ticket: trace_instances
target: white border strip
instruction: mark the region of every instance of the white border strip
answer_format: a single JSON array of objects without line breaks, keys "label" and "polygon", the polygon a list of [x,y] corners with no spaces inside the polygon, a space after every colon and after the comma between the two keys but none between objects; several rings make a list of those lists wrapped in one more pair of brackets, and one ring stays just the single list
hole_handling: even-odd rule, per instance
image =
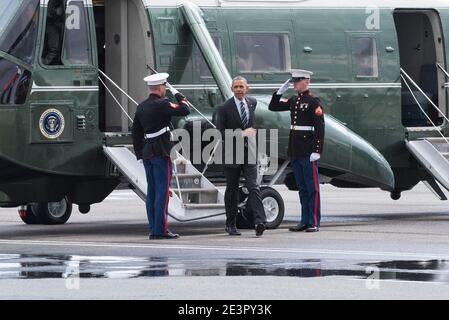
[{"label": "white border strip", "polygon": [[82,91],[99,91],[99,87],[97,86],[40,86],[36,85],[33,81],[32,91],[31,89],[31,94],[35,92],[60,92],[77,91],[75,92]]},{"label": "white border strip", "polygon": [[[400,88],[402,87],[400,83],[362,83],[364,84],[356,83],[313,83],[309,86],[312,88],[323,89],[368,89],[391,88]],[[214,85],[202,84],[181,84],[179,85],[175,85],[176,89],[189,90],[212,89],[218,89],[218,86]],[[264,84],[251,84],[250,82],[249,87],[255,89],[277,89],[283,84],[274,84],[270,83]]]},{"label": "white border strip", "polygon": [[[79,1],[83,1],[85,7],[93,7],[93,1],[91,0],[76,0]],[[50,0],[41,0],[40,2],[40,6],[47,7]]]},{"label": "white border strip", "polygon": [[[408,0],[396,0],[392,2],[391,0],[378,0],[374,2],[367,0],[342,0],[336,5],[335,1],[331,0],[272,0],[190,0],[200,7],[212,7],[237,8],[267,8],[290,9],[294,8],[307,9],[334,9],[338,10],[342,8],[349,9],[356,9],[365,11],[366,9],[375,7],[383,9],[398,8],[408,8],[412,9],[419,6]],[[179,7],[184,2],[181,0],[142,0],[146,7],[167,8]],[[428,0],[425,6],[427,8],[448,8],[447,2],[443,0]]]}]

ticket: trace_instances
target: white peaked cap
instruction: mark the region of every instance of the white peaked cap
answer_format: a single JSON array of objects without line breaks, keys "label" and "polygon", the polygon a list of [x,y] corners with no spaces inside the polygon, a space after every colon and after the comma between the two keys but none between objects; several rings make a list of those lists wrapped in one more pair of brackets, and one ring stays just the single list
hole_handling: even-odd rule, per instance
[{"label": "white peaked cap", "polygon": [[154,86],[164,84],[167,80],[169,76],[169,74],[167,73],[158,73],[146,77],[143,79],[147,84],[149,86]]},{"label": "white peaked cap", "polygon": [[297,69],[292,69],[291,71],[293,80],[295,78],[299,78],[310,79],[311,75],[313,75],[313,72],[305,70]]}]

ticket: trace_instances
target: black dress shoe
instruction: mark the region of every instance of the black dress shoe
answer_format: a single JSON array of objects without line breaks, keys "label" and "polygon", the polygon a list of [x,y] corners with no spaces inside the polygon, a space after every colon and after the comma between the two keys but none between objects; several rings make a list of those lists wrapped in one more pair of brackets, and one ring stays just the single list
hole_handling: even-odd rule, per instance
[{"label": "black dress shoe", "polygon": [[305,231],[308,232],[318,232],[319,230],[319,228],[318,227],[314,225],[311,225],[307,227]]},{"label": "black dress shoe", "polygon": [[225,230],[230,236],[240,236],[241,234],[236,227],[226,227]]},{"label": "black dress shoe", "polygon": [[180,237],[179,234],[176,234],[169,231],[166,231],[168,232],[164,235],[165,239],[176,239]]},{"label": "black dress shoe", "polygon": [[256,233],[257,238],[258,237],[262,236],[262,235],[266,229],[266,228],[265,224],[261,223],[257,224],[255,229]]},{"label": "black dress shoe", "polygon": [[301,223],[299,223],[299,224],[293,227],[289,228],[289,231],[295,232],[299,232],[304,231],[309,227],[308,225]]},{"label": "black dress shoe", "polygon": [[150,240],[167,239],[175,239],[179,238],[179,234],[174,234],[169,231],[164,235],[150,235],[149,238]]}]

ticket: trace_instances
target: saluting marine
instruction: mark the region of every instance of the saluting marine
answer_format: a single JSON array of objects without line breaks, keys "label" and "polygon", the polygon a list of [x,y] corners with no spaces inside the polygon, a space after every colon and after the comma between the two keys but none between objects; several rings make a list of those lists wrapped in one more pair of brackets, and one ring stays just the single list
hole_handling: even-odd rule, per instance
[{"label": "saluting marine", "polygon": [[[311,94],[309,90],[310,80],[310,76],[314,73],[304,70],[292,70],[292,78],[286,81],[278,91],[273,96],[269,106],[269,110],[277,112],[284,111],[290,111],[291,115],[291,127],[289,139],[288,152],[295,178],[298,187],[301,205],[301,222],[296,226],[289,229],[291,231],[301,231],[314,232],[319,231],[321,214],[320,209],[320,200],[318,167],[317,162],[320,158],[323,149],[325,125],[323,108],[319,98]],[[293,82],[294,88],[299,94],[288,99],[281,99],[282,95],[288,90],[291,81]]]},{"label": "saluting marine", "polygon": [[[172,239],[177,238],[180,236],[172,233],[168,230],[167,221],[167,215],[170,183],[172,171],[172,165],[170,155],[174,143],[171,139],[171,133],[169,127],[172,116],[186,116],[191,112],[187,101],[185,97],[167,83],[168,73],[158,73],[145,78],[150,91],[150,96],[137,107],[132,128],[133,145],[137,160],[142,161],[145,169],[148,186],[146,203],[146,207],[149,224],[149,239]],[[179,103],[178,104],[172,103],[165,98],[166,92],[167,86]]]}]

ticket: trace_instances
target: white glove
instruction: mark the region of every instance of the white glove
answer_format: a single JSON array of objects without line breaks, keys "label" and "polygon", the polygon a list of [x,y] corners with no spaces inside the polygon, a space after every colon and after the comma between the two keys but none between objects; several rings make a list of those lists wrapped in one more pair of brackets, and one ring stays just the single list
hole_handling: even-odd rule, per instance
[{"label": "white glove", "polygon": [[178,92],[179,94],[179,91],[175,89],[172,85],[167,82],[166,85],[166,86],[172,94],[174,97]]},{"label": "white glove", "polygon": [[320,154],[318,153],[312,153],[310,156],[310,162],[312,162],[316,161],[320,159]]},{"label": "white glove", "polygon": [[141,159],[139,159],[138,162],[139,164],[143,164],[143,160]]},{"label": "white glove", "polygon": [[285,93],[289,88],[291,80],[292,79],[288,79],[280,88],[277,92],[277,95],[281,95]]}]

